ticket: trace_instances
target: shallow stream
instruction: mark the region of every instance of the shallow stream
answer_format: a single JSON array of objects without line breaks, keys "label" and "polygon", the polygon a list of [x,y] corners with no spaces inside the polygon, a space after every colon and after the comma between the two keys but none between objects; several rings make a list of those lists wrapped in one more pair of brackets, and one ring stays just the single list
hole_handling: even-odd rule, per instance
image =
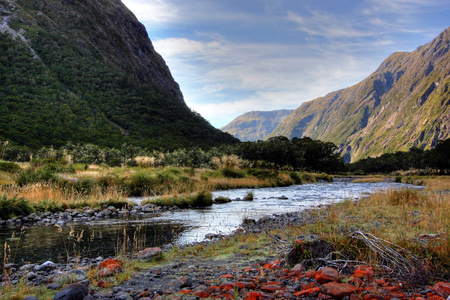
[{"label": "shallow stream", "polygon": [[[221,196],[227,197],[235,201],[223,204],[215,204],[208,208],[167,211],[161,213],[126,219],[103,219],[82,223],[72,223],[62,227],[54,226],[31,226],[26,228],[4,227],[0,228],[0,242],[3,248],[0,255],[2,263],[6,253],[9,262],[22,263],[37,263],[49,260],[56,262],[66,262],[69,257],[78,256],[94,258],[98,256],[106,257],[120,254],[123,249],[124,242],[135,249],[172,244],[180,245],[204,240],[207,234],[229,234],[240,226],[244,218],[256,219],[270,215],[297,211],[341,201],[348,199],[359,199],[377,191],[407,187],[421,188],[415,186],[389,182],[367,183],[353,183],[348,180],[337,180],[333,182],[307,184],[284,187],[253,189],[239,189],[213,192],[213,198]],[[249,191],[253,191],[254,201],[238,201],[237,198],[243,199]],[[133,198],[138,203],[142,202],[143,198]]]}]

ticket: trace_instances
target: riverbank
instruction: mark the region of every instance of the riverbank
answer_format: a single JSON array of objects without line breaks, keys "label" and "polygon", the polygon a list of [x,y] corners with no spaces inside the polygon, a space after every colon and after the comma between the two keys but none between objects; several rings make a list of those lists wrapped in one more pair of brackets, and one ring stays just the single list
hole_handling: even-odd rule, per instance
[{"label": "riverbank", "polygon": [[[449,182],[449,178],[425,179],[427,186],[426,191],[391,191],[377,194],[359,201],[348,201],[308,211],[303,214],[288,214],[270,217],[259,220],[248,220],[242,230],[214,242],[197,244],[165,251],[160,260],[146,263],[126,262],[122,271],[110,277],[100,278],[94,265],[89,266],[90,291],[99,298],[111,299],[123,297],[160,298],[172,299],[178,297],[188,298],[206,296],[205,291],[212,297],[224,292],[227,286],[232,288],[227,291],[244,299],[256,293],[263,293],[269,297],[294,298],[307,294],[297,294],[312,288],[311,295],[330,295],[316,277],[317,273],[307,273],[328,264],[346,276],[338,281],[364,288],[371,287],[380,295],[393,288],[405,294],[404,298],[431,297],[438,294],[434,288],[436,283],[449,276],[449,243],[447,238],[449,227]],[[357,232],[373,234],[380,242],[388,241],[405,249],[419,258],[427,274],[426,282],[415,285],[402,277],[399,267],[391,262],[381,260],[381,253],[372,250],[360,239],[355,238]],[[373,268],[374,274],[357,282],[351,282],[351,271],[344,268],[345,260],[350,267],[349,259]],[[283,269],[293,269],[295,259],[306,268],[292,278]],[[318,256],[318,248],[324,249],[324,245],[332,245],[328,252]],[[373,292],[356,290],[355,294],[365,298]],[[303,249],[288,260],[286,255],[296,249]],[[315,241],[322,241],[317,249],[308,247]],[[158,287],[158,282],[167,282],[173,285]],[[35,292],[37,296],[46,299],[43,293]],[[338,257],[327,256],[331,253],[342,255]],[[272,263],[273,268],[263,267],[268,263]],[[390,275],[385,273],[386,267],[391,269]],[[250,284],[246,288],[238,282]],[[418,273],[413,268],[409,274]],[[269,287],[269,282],[279,282]],[[128,279],[122,284],[118,283],[123,279]],[[4,295],[13,299],[11,293]],[[354,269],[358,264],[351,264]],[[273,264],[276,259],[281,262]]]}]

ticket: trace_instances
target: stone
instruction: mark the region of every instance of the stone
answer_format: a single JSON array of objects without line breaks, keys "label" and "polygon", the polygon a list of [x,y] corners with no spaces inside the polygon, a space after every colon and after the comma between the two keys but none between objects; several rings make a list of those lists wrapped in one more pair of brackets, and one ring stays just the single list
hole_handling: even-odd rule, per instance
[{"label": "stone", "polygon": [[157,247],[149,247],[151,248],[147,248],[140,251],[139,252],[137,256],[139,260],[144,260],[142,261],[150,260],[161,257],[162,252],[161,248]]},{"label": "stone", "polygon": [[317,275],[315,277],[317,282],[321,284],[334,281],[334,282],[338,282],[340,280],[340,276],[339,273],[336,269],[329,267],[324,267],[319,270]]},{"label": "stone", "polygon": [[38,300],[38,298],[32,295],[29,295],[25,297],[24,296],[23,300]]},{"label": "stone", "polygon": [[47,261],[42,264],[38,266],[35,266],[35,271],[47,271],[52,270],[56,268],[56,264],[50,261]]},{"label": "stone", "polygon": [[450,283],[446,282],[437,282],[433,288],[433,289],[436,293],[445,298],[448,298],[450,295]]},{"label": "stone", "polygon": [[322,293],[333,296],[335,298],[341,298],[346,296],[350,296],[352,294],[358,293],[363,291],[363,289],[361,288],[356,287],[350,284],[344,283],[340,283],[333,281],[323,284],[320,289]]},{"label": "stone", "polygon": [[37,274],[36,276],[36,273],[32,272],[29,272],[26,276],[26,277],[28,280],[32,280],[36,278]]},{"label": "stone", "polygon": [[84,298],[88,296],[89,296],[89,291],[88,287],[83,284],[79,283],[74,283],[66,286],[62,289],[55,295],[54,300],[86,300],[90,298]]},{"label": "stone", "polygon": [[57,290],[61,288],[62,286],[62,284],[58,282],[54,282],[50,284],[47,287],[47,289],[53,290]]},{"label": "stone", "polygon": [[301,272],[305,270],[305,266],[304,268],[303,264],[296,264],[291,270],[293,271],[297,271]]},{"label": "stone", "polygon": [[121,260],[117,259],[106,259],[100,264],[98,270],[99,268],[98,275],[101,277],[106,277],[121,272],[123,263]]}]

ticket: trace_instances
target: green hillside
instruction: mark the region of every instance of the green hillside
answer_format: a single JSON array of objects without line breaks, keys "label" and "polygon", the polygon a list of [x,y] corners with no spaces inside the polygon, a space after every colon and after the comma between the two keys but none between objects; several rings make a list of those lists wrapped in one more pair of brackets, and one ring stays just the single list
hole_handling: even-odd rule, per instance
[{"label": "green hillside", "polygon": [[449,138],[450,114],[450,27],[432,41],[410,53],[395,53],[388,57],[374,73],[358,84],[303,104],[281,123],[277,127],[267,138],[281,135],[291,138],[304,136],[336,143],[348,162],[371,156],[378,156],[386,152],[407,151],[412,147],[423,149],[429,149],[435,146],[437,141]]},{"label": "green hillside", "polygon": [[126,143],[156,149],[172,149],[192,146],[209,147],[223,143],[232,143],[238,140],[214,128],[205,120],[186,106],[181,92],[164,61],[154,49],[144,27],[120,1],[108,0],[63,1],[59,0],[0,0],[0,136],[0,140],[6,140],[33,148],[50,145],[59,146],[69,141],[96,144],[102,146],[116,146]]}]

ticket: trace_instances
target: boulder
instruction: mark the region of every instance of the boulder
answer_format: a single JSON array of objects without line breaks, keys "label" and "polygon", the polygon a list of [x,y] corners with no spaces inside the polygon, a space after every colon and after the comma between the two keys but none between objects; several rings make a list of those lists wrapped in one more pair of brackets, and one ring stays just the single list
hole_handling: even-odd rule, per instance
[{"label": "boulder", "polygon": [[83,300],[92,299],[88,297],[90,296],[88,287],[86,285],[79,283],[74,283],[66,286],[62,289],[55,295],[54,300]]},{"label": "boulder", "polygon": [[117,259],[106,259],[100,264],[98,270],[99,268],[98,275],[101,277],[106,277],[121,272],[123,263],[121,260]]},{"label": "boulder", "polygon": [[161,248],[157,247],[151,247],[142,250],[138,252],[137,258],[144,261],[153,259],[161,257],[162,252]]},{"label": "boulder", "polygon": [[315,278],[318,283],[323,284],[329,282],[337,282],[340,280],[340,276],[338,271],[336,269],[329,267],[323,267],[325,268],[321,268]]}]

